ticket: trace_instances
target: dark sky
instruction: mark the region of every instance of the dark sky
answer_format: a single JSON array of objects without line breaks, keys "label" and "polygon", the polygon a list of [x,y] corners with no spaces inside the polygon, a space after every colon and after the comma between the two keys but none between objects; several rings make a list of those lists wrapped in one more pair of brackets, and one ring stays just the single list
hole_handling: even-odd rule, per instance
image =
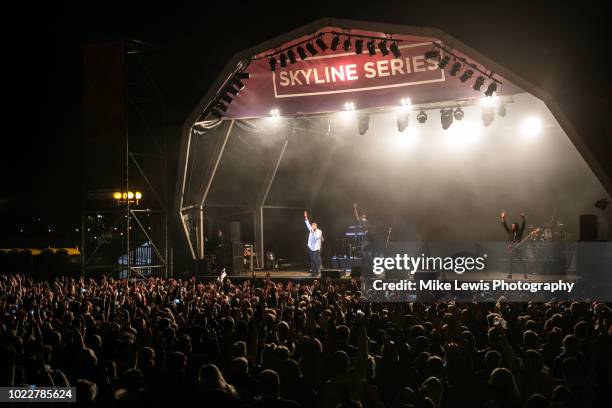
[{"label": "dark sky", "polygon": [[[165,118],[171,148],[178,143],[180,125],[228,60],[234,53],[321,17],[325,16],[440,28],[552,93],[581,89],[608,109],[610,104],[609,56],[611,32],[609,7],[602,2],[567,2],[551,1],[511,2],[437,1],[329,1],[325,2],[201,1],[190,4],[179,2],[131,2],[97,2],[92,8],[59,6],[53,2],[3,14],[14,24],[2,26],[4,41],[3,64],[9,71],[4,77],[5,120],[9,125],[5,129],[0,159],[2,163],[2,187],[0,197],[3,230],[11,227],[19,215],[36,213],[60,223],[77,223],[81,205],[81,174],[85,160],[81,153],[82,46],[89,41],[128,38],[142,39],[161,45],[167,55],[166,100]],[[172,166],[178,158],[169,157]]]}]

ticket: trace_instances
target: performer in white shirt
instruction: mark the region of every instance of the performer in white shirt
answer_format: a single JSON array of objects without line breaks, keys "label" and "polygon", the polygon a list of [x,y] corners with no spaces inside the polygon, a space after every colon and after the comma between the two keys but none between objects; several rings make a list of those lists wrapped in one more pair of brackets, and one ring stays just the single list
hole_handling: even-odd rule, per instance
[{"label": "performer in white shirt", "polygon": [[320,273],[322,265],[321,254],[320,256],[321,245],[323,240],[322,235],[322,231],[318,227],[317,222],[310,223],[308,217],[307,211],[304,211],[304,216],[306,227],[309,231],[309,235],[307,244],[309,252],[310,268],[311,273],[316,275]]}]

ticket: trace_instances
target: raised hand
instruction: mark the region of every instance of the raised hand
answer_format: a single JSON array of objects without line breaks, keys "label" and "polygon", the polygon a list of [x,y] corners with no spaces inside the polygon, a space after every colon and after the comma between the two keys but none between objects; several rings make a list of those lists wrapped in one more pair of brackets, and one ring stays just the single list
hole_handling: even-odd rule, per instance
[{"label": "raised hand", "polygon": [[500,216],[502,219],[505,219],[505,212],[506,211],[502,210]]},{"label": "raised hand", "polygon": [[526,216],[524,209],[522,212],[521,210],[520,217],[524,219]]},{"label": "raised hand", "polygon": [[304,218],[307,219],[308,218],[308,214],[306,210],[304,210]]}]

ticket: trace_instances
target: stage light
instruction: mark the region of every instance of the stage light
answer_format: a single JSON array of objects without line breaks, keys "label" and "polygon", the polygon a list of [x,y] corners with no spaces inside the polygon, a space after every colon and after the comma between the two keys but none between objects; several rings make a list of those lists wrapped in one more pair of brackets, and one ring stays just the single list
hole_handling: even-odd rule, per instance
[{"label": "stage light", "polygon": [[402,98],[400,101],[402,110],[410,110],[412,106],[410,97],[409,99],[407,96],[406,98]]},{"label": "stage light", "polygon": [[314,56],[318,53],[316,49],[313,45],[313,44],[309,42],[310,43],[306,43],[306,48],[311,55]]},{"label": "stage light", "polygon": [[401,52],[398,46],[398,42],[394,42],[389,46],[391,53],[395,56],[393,57],[397,58],[401,57]]},{"label": "stage light", "polygon": [[464,83],[470,79],[473,75],[474,71],[470,69],[468,69],[459,77],[461,78],[459,78],[462,83]]},{"label": "stage light", "polygon": [[381,41],[379,44],[379,48],[383,56],[387,56],[389,54],[389,50],[388,50],[386,41]]},{"label": "stage light", "polygon": [[450,75],[455,77],[461,68],[461,64],[459,62],[455,62],[452,66],[449,72]]},{"label": "stage light", "polygon": [[324,41],[320,35],[315,41],[320,50],[323,51],[327,50],[328,46],[327,45]]},{"label": "stage light", "polygon": [[127,193],[127,198],[131,200],[134,199],[134,193],[130,191],[130,192]]},{"label": "stage light", "polygon": [[417,115],[417,120],[420,124],[424,124],[427,120],[428,117],[426,112],[423,110],[421,110]]},{"label": "stage light", "polygon": [[277,62],[275,58],[273,57],[269,59],[269,64],[271,71],[275,71],[276,70],[276,66]]},{"label": "stage light", "polygon": [[136,193],[135,191],[135,196],[136,200],[138,200],[142,199],[142,193],[137,191]]},{"label": "stage light", "polygon": [[362,54],[363,50],[363,40],[359,39],[355,41],[355,50],[356,54]]},{"label": "stage light", "polygon": [[410,111],[408,110],[403,110],[398,112],[397,113],[397,127],[399,132],[403,132],[409,125],[410,119]]},{"label": "stage light", "polygon": [[372,40],[367,43],[367,47],[369,55],[372,56],[376,54],[376,48],[374,42],[374,40]]},{"label": "stage light", "polygon": [[227,93],[231,93],[234,97],[238,95],[239,89],[232,85],[234,84],[230,84],[225,88],[225,92]]},{"label": "stage light", "polygon": [[119,200],[123,197],[122,196],[121,192],[114,192],[113,194],[113,198],[117,200]]},{"label": "stage light", "polygon": [[229,104],[231,104],[233,100],[232,99],[228,94],[223,93],[223,94],[220,95],[220,98]]},{"label": "stage light", "polygon": [[495,93],[497,89],[497,85],[496,82],[493,81],[488,85],[487,89],[484,94],[488,97],[491,97]]},{"label": "stage light", "polygon": [[344,110],[346,111],[350,111],[355,110],[355,106],[353,102],[346,102],[344,105]]},{"label": "stage light", "polygon": [[497,114],[501,117],[505,117],[507,112],[506,109],[505,104],[502,102],[500,102],[498,108]]},{"label": "stage light", "polygon": [[212,111],[213,115],[220,119],[223,117],[223,113],[219,110],[217,108],[213,108]]},{"label": "stage light", "polygon": [[542,130],[542,123],[540,119],[536,117],[531,117],[524,120],[521,124],[520,129],[522,134],[529,137],[533,137],[539,135]]},{"label": "stage light", "polygon": [[458,107],[454,110],[453,115],[454,119],[458,121],[461,121],[464,117],[464,113],[461,107]]},{"label": "stage light", "polygon": [[450,58],[449,56],[445,56],[439,61],[438,66],[440,69],[444,69],[448,64],[450,62]]},{"label": "stage light", "polygon": [[232,78],[232,84],[239,90],[240,90],[244,89],[245,85],[239,78],[235,76],[235,77]]},{"label": "stage light", "polygon": [[452,108],[448,108],[450,109],[443,109],[440,111],[441,117],[440,115],[441,124],[443,129],[446,130],[452,125],[453,121],[453,113]]},{"label": "stage light", "polygon": [[270,115],[273,117],[280,117],[280,113],[279,109],[275,108],[270,111]]},{"label": "stage light", "polygon": [[484,84],[485,80],[483,76],[479,76],[476,80],[473,86],[473,89],[476,91],[480,91],[481,88]]},{"label": "stage light", "polygon": [[[495,118],[495,103],[493,99],[494,98],[481,98],[482,104],[482,113],[481,115],[483,124],[486,128],[491,125]],[[490,101],[485,101],[487,99]]]},{"label": "stage light", "polygon": [[283,54],[280,55],[280,63],[281,67],[285,68],[287,65],[287,55],[283,53]]},{"label": "stage light", "polygon": [[339,35],[337,35],[332,39],[331,46],[331,50],[335,51],[339,45],[340,39]]},{"label": "stage light", "polygon": [[367,114],[360,114],[358,117],[358,125],[359,135],[363,135],[368,131],[369,127],[370,116]]},{"label": "stage light", "polygon": [[344,40],[343,45],[343,49],[346,53],[347,52],[350,50],[351,44],[351,40],[347,38],[347,39]]},{"label": "stage light", "polygon": [[426,51],[424,55],[426,60],[429,61],[438,61],[440,56],[440,54],[438,50],[429,50],[431,51]]},{"label": "stage light", "polygon": [[294,51],[293,50],[289,50],[287,53],[287,56],[291,64],[295,64],[296,62],[296,56]]},{"label": "stage light", "polygon": [[306,53],[304,48],[302,46],[298,46],[296,50],[297,50],[298,55],[299,55],[301,60],[306,60],[308,57]]}]

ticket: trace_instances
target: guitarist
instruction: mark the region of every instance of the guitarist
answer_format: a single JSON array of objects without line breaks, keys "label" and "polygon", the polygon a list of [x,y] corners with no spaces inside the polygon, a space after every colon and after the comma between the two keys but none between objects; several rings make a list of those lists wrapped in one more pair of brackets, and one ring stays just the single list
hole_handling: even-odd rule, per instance
[{"label": "guitarist", "polygon": [[509,228],[506,222],[505,211],[502,211],[500,216],[501,218],[501,222],[508,235],[509,245],[509,254],[510,268],[507,276],[508,280],[512,278],[513,267],[516,262],[520,263],[524,274],[524,278],[527,279],[527,274],[526,267],[521,256],[520,248],[516,245],[522,241],[526,223],[526,217],[524,212],[520,213],[521,223],[513,222]]}]

